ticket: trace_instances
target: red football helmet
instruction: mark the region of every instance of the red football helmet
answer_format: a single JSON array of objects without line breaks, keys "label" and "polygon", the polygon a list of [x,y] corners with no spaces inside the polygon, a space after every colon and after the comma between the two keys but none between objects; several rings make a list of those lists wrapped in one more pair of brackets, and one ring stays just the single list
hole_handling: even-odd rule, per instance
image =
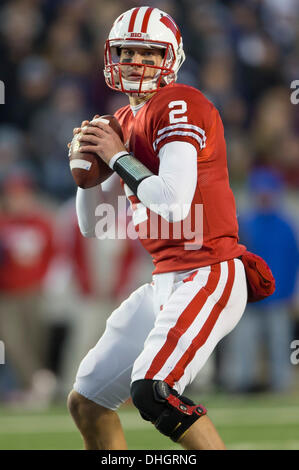
[{"label": "red football helmet", "polygon": [[[104,62],[105,62],[104,74],[107,85],[113,89],[119,91],[126,93],[135,93],[139,94],[156,92],[160,87],[174,82],[177,78],[178,71],[185,59],[181,34],[174,20],[167,14],[157,8],[147,7],[138,7],[130,10],[119,16],[114,23],[105,46]],[[136,63],[120,61],[120,49],[123,48],[135,48],[148,49],[158,48],[162,53],[161,65],[155,65],[148,63]],[[122,67],[134,66],[143,67],[143,71],[138,81],[124,79]],[[146,80],[145,75],[149,69],[155,69],[155,75],[151,78]]]}]

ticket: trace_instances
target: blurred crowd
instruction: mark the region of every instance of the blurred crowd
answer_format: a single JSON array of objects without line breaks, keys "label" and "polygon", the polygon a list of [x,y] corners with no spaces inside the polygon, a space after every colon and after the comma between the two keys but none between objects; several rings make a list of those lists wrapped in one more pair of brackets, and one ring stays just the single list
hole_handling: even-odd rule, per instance
[{"label": "blurred crowd", "polygon": [[[74,212],[75,187],[67,162],[67,144],[72,138],[72,129],[95,114],[112,114],[127,101],[127,97],[108,88],[103,77],[103,46],[115,18],[128,9],[144,4],[135,0],[3,0],[0,4],[0,80],[5,84],[5,104],[0,104],[0,309],[0,338],[6,345],[6,366],[0,365],[0,398],[10,400],[14,392],[47,398],[51,390],[60,396],[68,392],[79,361],[102,333],[107,315],[116,304],[151,274],[151,262],[134,241],[125,240],[114,242],[83,239],[79,233]],[[278,279],[276,296],[248,311],[246,318],[251,323],[236,329],[236,336],[216,350],[214,383],[229,391],[250,391],[261,382],[271,390],[287,390],[292,387],[297,370],[290,363],[290,341],[299,337],[298,310],[299,157],[299,106],[291,103],[291,81],[299,79],[299,0],[147,0],[146,4],[167,11],[176,21],[181,29],[187,59],[180,71],[178,81],[199,88],[218,108],[224,123],[231,184],[237,200],[241,239],[249,248],[266,259]],[[245,347],[244,339],[249,331],[256,340]],[[256,366],[266,364],[267,374]],[[273,333],[269,325],[278,326]],[[278,373],[285,370],[283,378]]]}]

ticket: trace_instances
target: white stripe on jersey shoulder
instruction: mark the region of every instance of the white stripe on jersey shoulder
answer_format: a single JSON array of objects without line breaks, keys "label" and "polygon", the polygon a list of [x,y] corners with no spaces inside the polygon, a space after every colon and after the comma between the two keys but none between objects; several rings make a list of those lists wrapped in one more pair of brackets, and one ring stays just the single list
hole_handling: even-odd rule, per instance
[{"label": "white stripe on jersey shoulder", "polygon": [[156,142],[153,143],[153,147],[155,151],[156,151],[158,143],[162,140],[166,138],[174,135],[185,136],[193,137],[199,144],[201,149],[205,148],[206,145],[204,140],[196,134],[194,132],[180,131],[174,131],[172,132],[171,132],[164,134],[154,141]]},{"label": "white stripe on jersey shoulder", "polygon": [[203,136],[203,138],[204,142],[206,140],[206,136],[205,131],[201,128],[197,126],[189,124],[178,123],[178,124],[171,125],[164,128],[158,131],[157,135],[160,135],[168,131],[179,128],[189,129],[197,131]]}]

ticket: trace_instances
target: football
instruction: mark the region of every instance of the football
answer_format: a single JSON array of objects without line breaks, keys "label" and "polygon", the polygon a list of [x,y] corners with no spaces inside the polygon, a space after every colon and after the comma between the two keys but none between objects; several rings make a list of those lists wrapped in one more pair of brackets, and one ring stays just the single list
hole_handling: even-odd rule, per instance
[{"label": "football", "polygon": [[[84,189],[90,188],[103,182],[114,172],[96,153],[86,152],[79,152],[80,144],[78,138],[83,134],[79,133],[73,137],[69,150],[70,169],[75,182],[78,186]],[[109,124],[112,128],[119,136],[123,142],[123,135],[121,127],[116,118],[111,115],[104,115],[92,121],[102,121],[107,124]],[[90,125],[92,125],[91,121]]]}]

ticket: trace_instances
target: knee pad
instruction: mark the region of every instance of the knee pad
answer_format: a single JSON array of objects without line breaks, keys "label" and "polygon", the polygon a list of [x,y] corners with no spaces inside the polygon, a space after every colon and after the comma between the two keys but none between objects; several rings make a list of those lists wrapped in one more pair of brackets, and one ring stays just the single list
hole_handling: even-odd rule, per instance
[{"label": "knee pad", "polygon": [[176,442],[180,439],[194,422],[207,413],[207,410],[201,405],[195,405],[188,397],[181,396],[164,381],[157,381],[145,379],[133,382],[131,388],[131,395],[133,403],[138,409],[143,419],[151,421],[161,433],[169,437]]}]

